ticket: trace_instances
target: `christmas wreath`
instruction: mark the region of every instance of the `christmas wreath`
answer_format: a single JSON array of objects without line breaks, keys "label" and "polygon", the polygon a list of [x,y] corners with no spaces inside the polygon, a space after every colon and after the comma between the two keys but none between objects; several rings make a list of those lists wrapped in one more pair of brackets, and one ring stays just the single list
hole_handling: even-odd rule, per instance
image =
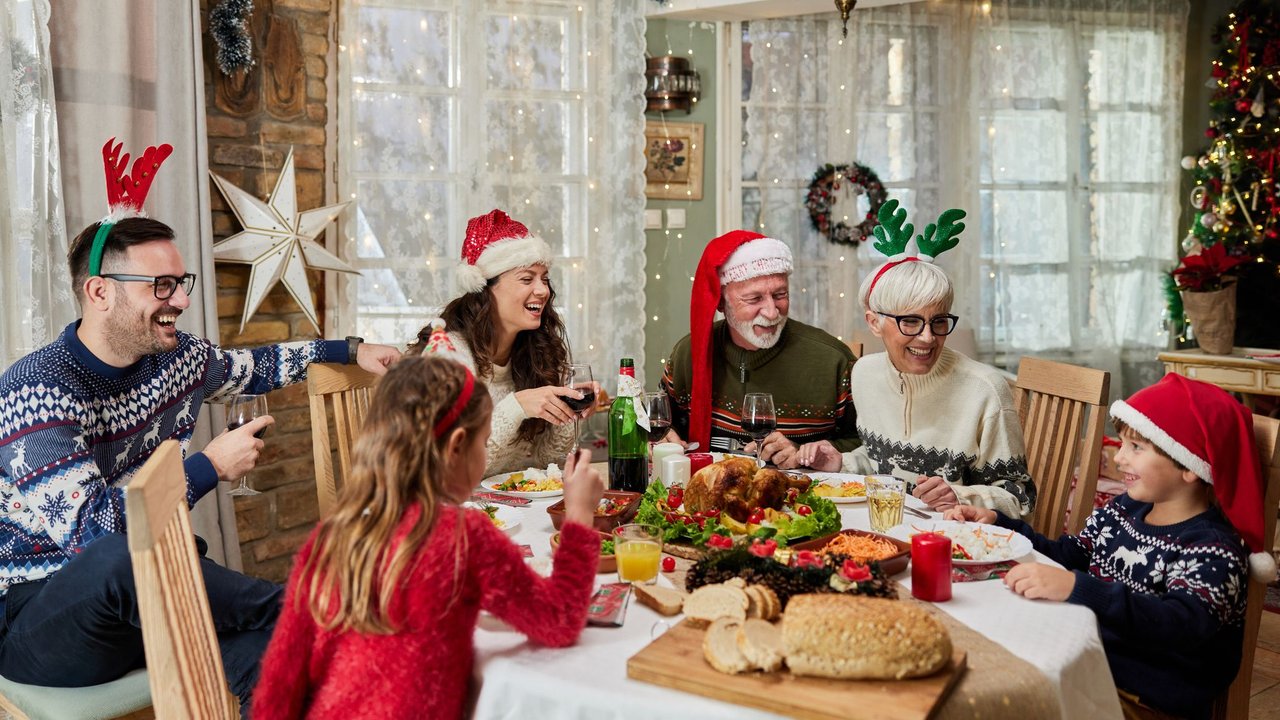
[{"label": "christmas wreath", "polygon": [[[818,169],[810,183],[805,203],[814,229],[836,243],[855,245],[866,240],[878,222],[877,213],[887,198],[886,190],[875,172],[866,166],[856,163],[839,165],[827,164]],[[858,223],[851,225],[845,219],[851,219],[847,212],[842,212],[840,218],[833,222],[832,209],[838,198],[847,197],[846,194],[859,195],[865,194],[869,201],[869,209]]]}]

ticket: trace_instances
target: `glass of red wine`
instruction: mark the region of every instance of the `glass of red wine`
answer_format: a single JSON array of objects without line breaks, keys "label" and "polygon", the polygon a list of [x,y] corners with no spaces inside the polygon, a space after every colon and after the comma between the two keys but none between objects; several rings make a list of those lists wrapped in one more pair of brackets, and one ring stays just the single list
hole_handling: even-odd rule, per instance
[{"label": "glass of red wine", "polygon": [[583,396],[580,400],[569,396],[559,396],[562,401],[574,411],[574,436],[572,452],[576,453],[579,449],[579,421],[581,413],[596,405],[596,395],[592,372],[590,364],[574,364],[568,365],[561,385],[580,391]]},{"label": "glass of red wine", "polygon": [[649,419],[650,427],[649,432],[650,454],[652,458],[653,445],[660,442],[665,438],[671,427],[671,413],[669,399],[666,392],[660,391],[656,392],[646,392],[644,396],[644,403]]},{"label": "glass of red wine", "polygon": [[[227,412],[227,430],[234,430],[258,417],[268,413],[266,396],[258,394],[242,394],[236,396],[228,403]],[[247,476],[241,476],[238,486],[228,491],[228,495],[235,496],[248,496],[261,494],[247,485]],[[265,428],[254,435],[260,439],[265,433]]]},{"label": "glass of red wine", "polygon": [[756,442],[755,455],[759,465],[759,454],[761,441],[776,429],[776,415],[772,395],[768,393],[747,393],[744,398],[742,410],[741,423],[743,430]]}]

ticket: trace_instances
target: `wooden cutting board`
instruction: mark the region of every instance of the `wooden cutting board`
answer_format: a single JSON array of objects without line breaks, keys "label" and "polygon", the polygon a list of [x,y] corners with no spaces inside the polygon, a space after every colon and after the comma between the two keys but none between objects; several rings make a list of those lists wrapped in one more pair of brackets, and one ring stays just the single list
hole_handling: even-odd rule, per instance
[{"label": "wooden cutting board", "polygon": [[787,672],[724,674],[713,669],[704,658],[701,644],[705,631],[681,621],[628,660],[627,671],[630,678],[716,699],[798,718],[822,720],[848,720],[852,718],[874,720],[930,718],[965,671],[966,653],[956,648],[950,663],[940,672],[925,678],[898,681],[842,680],[794,676]]}]

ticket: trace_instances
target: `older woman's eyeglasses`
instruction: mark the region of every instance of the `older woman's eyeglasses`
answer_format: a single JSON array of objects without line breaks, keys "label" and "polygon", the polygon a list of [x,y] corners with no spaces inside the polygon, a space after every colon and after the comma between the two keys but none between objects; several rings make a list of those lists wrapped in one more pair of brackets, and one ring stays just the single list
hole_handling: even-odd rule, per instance
[{"label": "older woman's eyeglasses", "polygon": [[877,314],[894,319],[900,332],[906,336],[917,336],[922,334],[927,323],[933,335],[940,336],[949,335],[954,329],[959,320],[958,316],[948,314],[936,316],[928,320],[918,315],[895,315],[877,311]]},{"label": "older woman's eyeglasses", "polygon": [[152,284],[155,298],[161,300],[170,299],[175,293],[180,285],[188,296],[193,291],[196,275],[191,273],[187,273],[180,277],[174,276],[149,276],[126,274],[102,274],[102,277],[122,282],[143,282]]}]

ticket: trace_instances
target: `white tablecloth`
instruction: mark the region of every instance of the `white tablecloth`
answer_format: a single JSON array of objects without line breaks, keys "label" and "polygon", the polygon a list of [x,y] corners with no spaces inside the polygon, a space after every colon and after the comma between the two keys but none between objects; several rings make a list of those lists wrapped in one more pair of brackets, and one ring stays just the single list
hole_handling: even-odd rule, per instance
[{"label": "white tablecloth", "polygon": [[[628,611],[623,628],[586,627],[576,647],[549,650],[527,642],[523,636],[484,614],[475,636],[476,654],[475,676],[478,687],[474,717],[520,719],[682,718],[741,720],[778,717],[768,713],[627,679],[625,662],[673,622],[634,601]],[[1120,718],[1122,714],[1091,610],[1062,603],[1028,600],[1008,591],[999,580],[953,584],[953,600],[936,606],[1044,672],[1057,692],[1062,718]],[[518,543],[531,545],[538,562],[549,562],[549,539],[554,530],[544,509],[554,501],[537,501],[521,509],[521,526],[513,539]],[[844,527],[869,528],[865,504],[841,506]],[[894,578],[909,588],[910,568]],[[598,582],[616,582],[614,574],[600,574]]]}]

